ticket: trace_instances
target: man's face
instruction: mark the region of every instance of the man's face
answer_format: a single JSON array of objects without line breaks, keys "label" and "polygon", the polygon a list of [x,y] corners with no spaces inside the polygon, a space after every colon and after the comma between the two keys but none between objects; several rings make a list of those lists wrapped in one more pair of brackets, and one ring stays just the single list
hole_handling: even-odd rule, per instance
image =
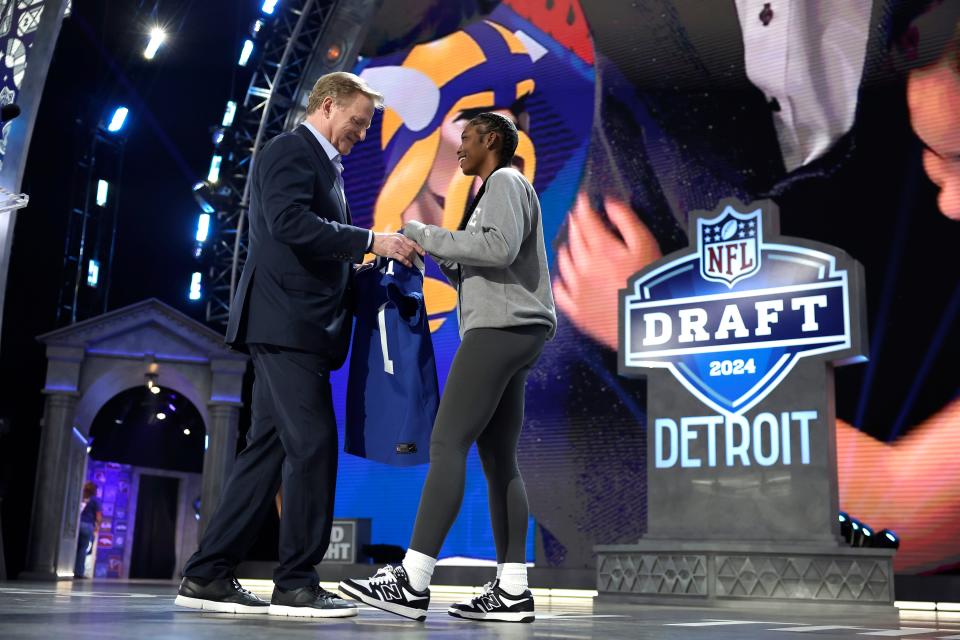
[{"label": "man's face", "polygon": [[321,106],[324,117],[328,119],[331,144],[344,156],[349,154],[355,144],[365,139],[367,130],[371,124],[375,109],[373,99],[361,93],[357,93],[343,106],[338,105],[332,98],[325,99]]},{"label": "man's face", "polygon": [[465,175],[478,175],[484,160],[494,151],[486,147],[492,134],[488,133],[483,133],[480,127],[468,125],[464,129],[461,135],[461,143],[457,151],[457,155],[460,167]]}]

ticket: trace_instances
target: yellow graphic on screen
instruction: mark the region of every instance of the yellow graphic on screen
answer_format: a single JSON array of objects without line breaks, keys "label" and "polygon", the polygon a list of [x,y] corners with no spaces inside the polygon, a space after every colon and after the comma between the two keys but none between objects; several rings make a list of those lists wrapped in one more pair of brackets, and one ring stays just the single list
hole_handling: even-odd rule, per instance
[{"label": "yellow graphic on screen", "polygon": [[[536,174],[536,153],[529,135],[529,120],[522,101],[535,90],[535,82],[529,75],[531,64],[527,47],[519,37],[497,23],[484,21],[435,41],[414,46],[400,66],[367,69],[363,75],[376,73],[375,86],[384,87],[388,104],[384,111],[381,129],[381,147],[384,151],[401,134],[415,137],[414,141],[402,140],[407,147],[386,177],[374,206],[373,229],[379,232],[395,232],[411,219],[456,230],[473,194],[479,187],[479,180],[460,171],[456,155],[462,129],[472,115],[484,111],[496,112],[512,119],[518,128],[519,140],[514,163],[532,183]],[[428,277],[424,280],[424,298],[431,331],[436,331],[446,322],[457,303],[457,291],[445,281]],[[528,61],[516,78],[503,78],[505,72],[519,67],[488,55],[478,38],[468,32],[485,28],[484,38],[499,38],[497,50],[502,52],[505,44],[509,57],[521,56]],[[505,82],[509,83],[509,95],[505,96],[503,88]]]}]

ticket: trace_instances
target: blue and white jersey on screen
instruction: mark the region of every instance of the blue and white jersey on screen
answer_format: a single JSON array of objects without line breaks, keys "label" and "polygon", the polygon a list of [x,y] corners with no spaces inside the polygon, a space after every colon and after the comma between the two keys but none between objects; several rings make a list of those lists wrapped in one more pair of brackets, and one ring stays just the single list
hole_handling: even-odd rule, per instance
[{"label": "blue and white jersey on screen", "polygon": [[347,393],[345,452],[396,466],[408,466],[429,462],[429,441],[439,402],[438,380],[432,342],[424,305],[422,261],[413,269],[395,261],[378,258],[372,265],[361,268],[354,278],[357,306]]}]

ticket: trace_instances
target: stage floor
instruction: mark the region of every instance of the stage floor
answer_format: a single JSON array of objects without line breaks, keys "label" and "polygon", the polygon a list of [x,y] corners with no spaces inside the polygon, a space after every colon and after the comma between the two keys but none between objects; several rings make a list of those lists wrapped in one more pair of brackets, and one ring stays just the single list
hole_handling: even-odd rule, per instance
[{"label": "stage floor", "polygon": [[[417,623],[362,606],[358,617],[334,621],[207,613],[174,606],[175,583],[154,581],[86,581],[78,582],[43,583],[31,582],[0,582],[0,638],[7,640],[18,638],[149,638],[239,640],[269,637],[350,639],[355,638],[415,639],[544,638],[621,640],[658,639],[722,640],[789,639],[799,636],[823,639],[855,639],[872,637],[949,638],[960,640],[960,614],[889,611],[868,613],[796,612],[788,605],[761,613],[747,610],[686,608],[605,603],[586,598],[542,598],[537,601],[537,620],[532,624],[504,624],[465,622],[446,615],[446,606],[459,597],[451,593],[435,593],[426,623]],[[267,582],[251,585],[257,594],[269,596]]]}]

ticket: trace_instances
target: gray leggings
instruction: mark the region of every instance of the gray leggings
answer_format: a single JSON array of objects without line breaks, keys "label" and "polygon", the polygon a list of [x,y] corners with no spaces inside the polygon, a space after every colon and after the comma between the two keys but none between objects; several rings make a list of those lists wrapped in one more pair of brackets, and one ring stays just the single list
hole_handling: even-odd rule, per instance
[{"label": "gray leggings", "polygon": [[430,466],[421,497],[410,548],[435,559],[460,509],[464,492],[466,459],[470,446],[476,441],[488,485],[488,495],[498,563],[521,563],[526,561],[526,537],[528,518],[527,498],[516,460],[516,453],[523,420],[525,383],[529,371],[541,354],[548,328],[542,324],[502,329],[473,329],[466,332],[452,363],[431,437]]}]

